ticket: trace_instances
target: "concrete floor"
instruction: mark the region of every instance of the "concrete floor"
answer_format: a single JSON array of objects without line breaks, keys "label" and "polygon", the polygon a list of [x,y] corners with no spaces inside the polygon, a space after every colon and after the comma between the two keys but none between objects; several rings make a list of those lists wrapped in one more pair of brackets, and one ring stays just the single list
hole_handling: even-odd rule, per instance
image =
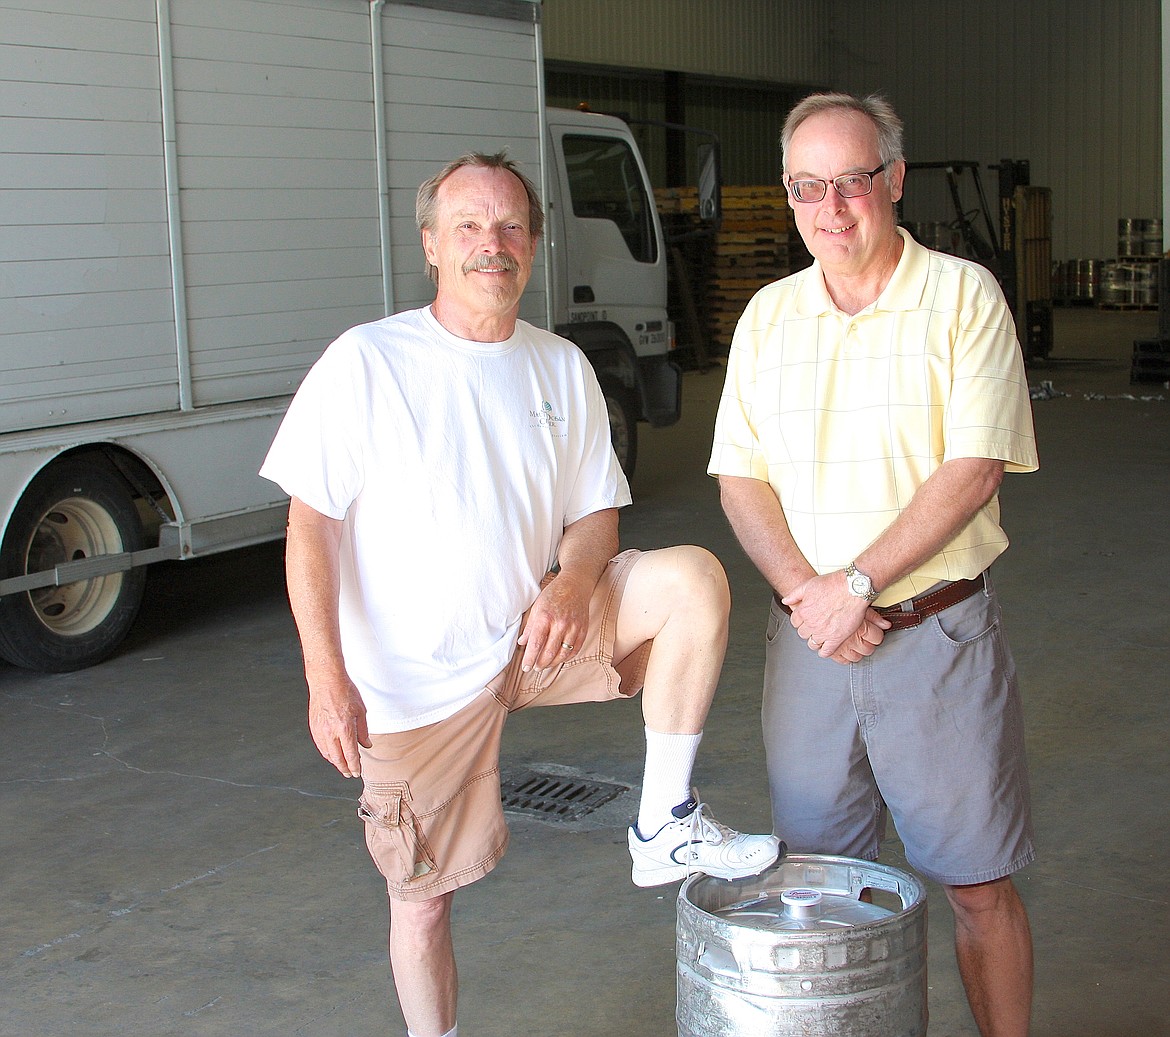
[{"label": "concrete floor", "polygon": [[[401,1034],[401,1026],[384,956],[386,904],[354,814],[355,787],[318,759],[307,735],[297,647],[283,592],[279,544],[230,556],[153,569],[143,615],[121,654],[101,667],[72,675],[37,676],[0,665],[0,890],[0,1036],[5,1037]],[[1024,690],[1041,856],[1018,880],[1036,931],[1036,1037],[1131,1037],[1170,1034],[1170,892],[1166,877],[1170,807],[1167,550],[1170,533],[1170,402],[1112,397],[1170,391],[1128,384],[1130,343],[1156,330],[1153,313],[1058,309],[1053,360],[1029,374],[1070,395],[1034,403],[1043,467],[1039,474],[1006,479],[1003,514],[1014,545],[996,569]],[[629,882],[623,827],[636,804],[636,789],[574,829],[514,816],[512,849],[499,870],[457,900],[455,923],[462,977],[461,1030],[467,1037],[673,1035],[675,889],[638,890]],[[728,567],[735,595],[731,649],[695,778],[720,818],[747,830],[767,828],[768,812],[757,724],[767,592],[726,529],[705,464],[722,371],[687,374],[685,420],[673,429],[644,431],[634,505],[622,520],[625,544],[644,547],[694,540],[715,549]],[[506,737],[503,767],[551,764],[634,785],[640,780],[641,724],[636,703],[539,711],[514,719]],[[953,963],[950,914],[932,886],[929,953],[931,1037],[974,1035]],[[900,846],[892,839],[882,859],[898,867]]]}]

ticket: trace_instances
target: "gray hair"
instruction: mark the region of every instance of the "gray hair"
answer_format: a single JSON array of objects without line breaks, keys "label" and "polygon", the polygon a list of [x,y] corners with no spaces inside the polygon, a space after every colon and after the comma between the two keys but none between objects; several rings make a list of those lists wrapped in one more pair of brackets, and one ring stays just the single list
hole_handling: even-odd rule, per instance
[{"label": "gray hair", "polygon": [[[467,167],[498,169],[504,170],[516,176],[524,188],[528,200],[529,212],[529,231],[533,239],[539,238],[543,232],[544,216],[538,191],[533,183],[520,169],[517,163],[508,158],[504,150],[494,154],[469,152],[450,162],[421,185],[416,195],[416,223],[419,230],[433,231],[437,217],[439,189],[450,176],[460,169]],[[429,279],[438,284],[438,271],[431,263],[425,262],[425,271]]]},{"label": "gray hair", "polygon": [[877,94],[860,97],[846,93],[819,93],[806,97],[795,105],[787,117],[781,135],[782,166],[787,174],[787,156],[793,135],[799,126],[810,117],[827,112],[841,111],[858,113],[869,119],[875,127],[880,159],[885,168],[884,175],[890,183],[892,164],[903,160],[903,124],[887,99]]}]

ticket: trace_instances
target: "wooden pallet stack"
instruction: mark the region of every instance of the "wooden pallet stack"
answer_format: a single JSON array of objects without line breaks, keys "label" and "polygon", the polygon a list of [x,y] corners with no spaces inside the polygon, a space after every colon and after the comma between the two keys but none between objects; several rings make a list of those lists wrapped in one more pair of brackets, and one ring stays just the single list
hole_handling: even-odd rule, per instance
[{"label": "wooden pallet stack", "polygon": [[1019,186],[1015,190],[1013,199],[1015,238],[1017,298],[1023,300],[1052,302],[1052,240],[1051,189],[1044,187]]},{"label": "wooden pallet stack", "polygon": [[[727,354],[737,321],[748,301],[759,288],[811,262],[793,223],[783,186],[723,187],[721,228],[708,243],[699,263],[692,259],[689,267],[695,291],[699,294],[712,354]],[[680,220],[697,220],[697,195],[694,189],[677,188],[656,191],[658,206],[665,220],[677,226]]]},{"label": "wooden pallet stack", "polygon": [[794,225],[783,186],[724,187],[722,225],[714,244],[713,275],[708,287],[709,322],[712,338],[723,353],[728,349],[735,326],[746,304],[760,287],[798,269],[809,261]]}]

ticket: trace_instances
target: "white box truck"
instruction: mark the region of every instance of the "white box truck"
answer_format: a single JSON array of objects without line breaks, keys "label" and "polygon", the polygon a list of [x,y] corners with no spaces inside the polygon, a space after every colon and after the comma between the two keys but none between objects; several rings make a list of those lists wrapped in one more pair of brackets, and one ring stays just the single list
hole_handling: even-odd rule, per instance
[{"label": "white box truck", "polygon": [[0,0],[0,656],[27,668],[62,671],[93,664],[114,651],[138,613],[148,562],[196,557],[282,537],[288,502],[256,472],[292,393],[327,343],[348,326],[431,301],[412,211],[416,186],[445,162],[468,150],[507,150],[539,183],[550,219],[521,316],[569,336],[588,354],[606,391],[619,458],[632,467],[639,419],[661,426],[679,418],[680,372],[669,358],[674,333],[666,313],[667,255],[645,168],[627,126],[618,119],[544,108],[539,0],[102,0]]}]

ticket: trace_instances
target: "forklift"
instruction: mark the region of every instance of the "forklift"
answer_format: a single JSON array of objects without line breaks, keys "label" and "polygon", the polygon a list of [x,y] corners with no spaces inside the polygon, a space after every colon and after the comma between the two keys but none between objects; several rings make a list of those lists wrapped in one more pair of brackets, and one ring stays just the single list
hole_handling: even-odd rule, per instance
[{"label": "forklift", "polygon": [[[943,173],[955,218],[944,224],[954,232],[961,247],[955,253],[987,267],[1000,283],[1016,324],[1026,362],[1045,361],[1051,352],[1053,337],[1053,305],[1051,281],[1051,218],[1050,189],[1031,186],[1028,160],[1002,159],[998,165],[989,167],[998,171],[999,204],[994,217],[985,194],[977,161],[907,162],[907,183],[915,173]],[[974,192],[973,208],[964,203]],[[902,200],[897,208],[902,222]],[[914,225],[908,224],[907,229],[914,234]],[[921,241],[929,247],[937,247],[928,241]]]}]

